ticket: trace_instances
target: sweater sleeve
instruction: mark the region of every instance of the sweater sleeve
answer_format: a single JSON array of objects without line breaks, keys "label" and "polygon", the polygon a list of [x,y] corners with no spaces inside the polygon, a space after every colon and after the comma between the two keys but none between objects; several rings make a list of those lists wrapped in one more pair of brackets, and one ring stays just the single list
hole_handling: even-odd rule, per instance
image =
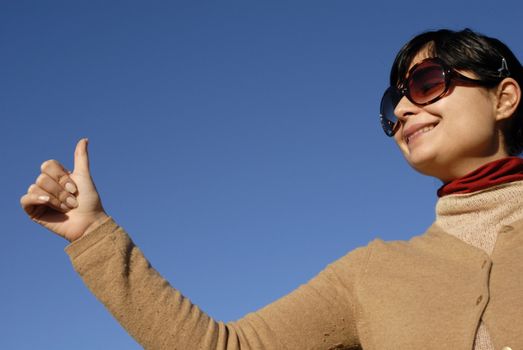
[{"label": "sweater sleeve", "polygon": [[354,284],[365,260],[365,248],[356,250],[329,266],[317,276],[288,295],[265,307],[235,322],[224,323],[213,320],[168,283],[149,263],[122,228],[111,219],[107,221],[94,231],[69,245],[66,249],[74,267],[90,290],[106,307],[124,328],[146,349],[342,349],[351,347],[358,343],[356,325],[357,311],[354,289]]}]

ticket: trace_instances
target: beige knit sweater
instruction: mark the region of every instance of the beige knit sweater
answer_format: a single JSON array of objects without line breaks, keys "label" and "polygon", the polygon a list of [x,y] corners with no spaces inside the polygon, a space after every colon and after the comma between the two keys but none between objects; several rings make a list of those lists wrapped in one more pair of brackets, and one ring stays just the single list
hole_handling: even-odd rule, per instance
[{"label": "beige knit sweater", "polygon": [[[122,228],[110,220],[91,233],[66,248],[75,268],[91,290],[135,339],[146,349],[327,349],[403,350],[436,349],[470,350],[483,345],[480,324],[484,321],[487,348],[500,349],[505,346],[523,350],[523,220],[511,222],[520,216],[517,210],[497,210],[498,206],[507,206],[506,202],[518,199],[523,186],[519,181],[471,195],[446,197],[439,201],[436,222],[426,233],[409,241],[387,242],[375,240],[366,247],[356,249],[332,264],[306,284],[272,304],[235,322],[224,323],[213,320],[194,305],[155,271]],[[484,251],[471,245],[476,239],[463,220],[476,224],[485,221],[487,236],[497,236],[495,247],[486,243]],[[461,198],[475,203],[476,208],[468,211],[469,205],[462,204]],[[468,217],[469,212],[484,214]],[[485,238],[481,242],[494,240]]]},{"label": "beige knit sweater", "polygon": [[[523,206],[520,201],[523,196],[523,181],[517,181],[488,188],[474,193],[450,195],[441,198],[436,205],[436,223],[447,232],[491,255],[495,245],[498,231],[504,226],[523,218]],[[494,350],[485,322],[481,322],[476,335],[474,350]]]}]

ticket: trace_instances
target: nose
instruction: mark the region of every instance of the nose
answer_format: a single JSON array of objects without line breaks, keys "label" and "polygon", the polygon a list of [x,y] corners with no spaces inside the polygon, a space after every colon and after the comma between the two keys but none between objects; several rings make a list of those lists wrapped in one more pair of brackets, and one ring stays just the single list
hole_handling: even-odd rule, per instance
[{"label": "nose", "polygon": [[421,108],[413,103],[405,96],[403,96],[400,100],[396,106],[394,110],[394,113],[398,119],[401,123],[401,124],[405,123],[405,122],[409,116],[417,114],[421,109]]}]

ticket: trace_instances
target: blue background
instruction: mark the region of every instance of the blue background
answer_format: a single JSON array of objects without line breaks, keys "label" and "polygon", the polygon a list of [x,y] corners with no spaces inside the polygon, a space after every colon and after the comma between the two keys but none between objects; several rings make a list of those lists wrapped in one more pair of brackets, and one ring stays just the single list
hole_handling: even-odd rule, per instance
[{"label": "blue background", "polygon": [[385,137],[378,123],[378,103],[387,84],[390,65],[398,49],[414,35],[429,29],[468,27],[504,40],[522,60],[521,1],[503,1],[500,6],[490,1],[284,1],[0,1],[0,128],[2,241],[0,259],[0,349],[140,349],[87,290],[64,254],[65,241],[28,220],[18,202],[38,174],[41,162],[54,157],[71,168],[74,146],[79,138],[89,136],[92,172],[107,211],[128,231],[154,266],[175,286],[217,320],[236,320],[288,293],[347,252],[376,238],[406,239],[420,233],[432,222],[439,181],[416,174],[403,160],[392,140]]}]

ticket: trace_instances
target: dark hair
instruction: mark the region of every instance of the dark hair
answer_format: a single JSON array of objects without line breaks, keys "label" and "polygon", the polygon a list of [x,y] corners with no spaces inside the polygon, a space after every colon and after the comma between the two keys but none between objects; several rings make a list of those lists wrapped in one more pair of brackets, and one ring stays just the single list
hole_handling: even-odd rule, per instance
[{"label": "dark hair", "polygon": [[[455,69],[473,72],[481,80],[489,82],[494,86],[501,81],[499,70],[502,66],[502,59],[505,59],[511,76],[523,89],[523,67],[511,50],[502,41],[475,32],[469,29],[465,29],[461,31],[454,31],[446,29],[425,32],[416,36],[403,46],[397,55],[392,67],[390,77],[390,84],[394,86],[400,85],[407,74],[409,66],[416,55],[423,50],[427,50],[429,57],[438,57],[446,64]],[[509,120],[504,130],[505,146],[509,155],[517,155],[523,151],[523,108],[520,103],[515,113]]]}]

